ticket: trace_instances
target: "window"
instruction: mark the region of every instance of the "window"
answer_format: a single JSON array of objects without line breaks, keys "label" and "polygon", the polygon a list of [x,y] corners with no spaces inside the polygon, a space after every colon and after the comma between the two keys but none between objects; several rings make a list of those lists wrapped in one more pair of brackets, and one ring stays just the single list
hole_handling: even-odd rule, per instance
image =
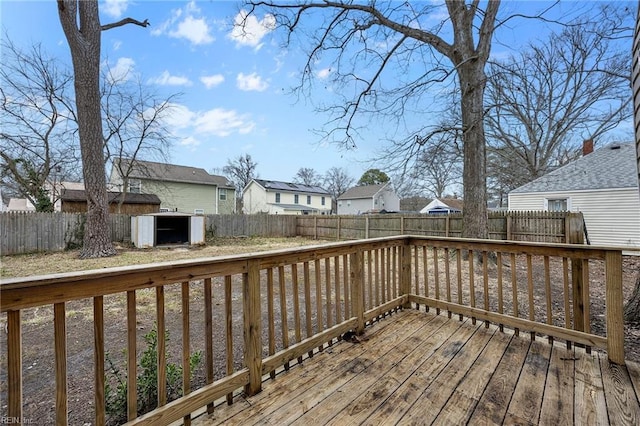
[{"label": "window", "polygon": [[219,189],[219,200],[222,201],[226,201],[227,199],[227,190],[225,189]]},{"label": "window", "polygon": [[134,180],[129,180],[128,185],[128,192],[131,193],[141,193],[141,181],[136,179],[132,179]]},{"label": "window", "polygon": [[569,209],[569,205],[567,197],[562,199],[547,199],[546,201],[547,207],[546,211],[568,211]]},{"label": "window", "polygon": [[275,201],[276,203],[280,203],[281,198],[281,194],[280,193],[276,193],[275,196]]},{"label": "window", "polygon": [[204,215],[204,209],[194,209],[194,214],[199,215]]},{"label": "window", "polygon": [[169,208],[165,208],[161,207],[160,210],[161,213],[165,212],[165,213],[170,211],[170,209]]},{"label": "window", "polygon": [[351,206],[351,200],[347,200],[347,206]]},{"label": "window", "polygon": [[296,194],[294,196],[294,203],[297,204],[299,203],[299,196],[300,195]]},{"label": "window", "polygon": [[307,204],[310,205],[311,203],[311,196],[308,195],[307,198]]},{"label": "window", "polygon": [[341,207],[342,205],[342,201],[338,201],[338,206]]},{"label": "window", "polygon": [[325,196],[321,197],[321,205],[323,205],[324,207],[325,203],[325,197],[323,197]]}]

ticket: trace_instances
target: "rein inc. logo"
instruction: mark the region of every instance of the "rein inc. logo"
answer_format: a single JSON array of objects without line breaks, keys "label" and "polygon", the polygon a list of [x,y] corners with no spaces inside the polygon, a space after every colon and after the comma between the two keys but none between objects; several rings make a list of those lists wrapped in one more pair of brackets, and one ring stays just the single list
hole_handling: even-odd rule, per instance
[{"label": "rein inc. logo", "polygon": [[18,417],[0,416],[0,424],[4,425],[5,424],[11,424],[9,425],[17,424],[35,424],[33,419]]}]

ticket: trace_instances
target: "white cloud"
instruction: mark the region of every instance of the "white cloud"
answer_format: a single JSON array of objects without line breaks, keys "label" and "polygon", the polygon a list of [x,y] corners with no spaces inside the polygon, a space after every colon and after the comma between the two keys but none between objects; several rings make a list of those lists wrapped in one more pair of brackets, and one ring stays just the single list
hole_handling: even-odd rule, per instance
[{"label": "white cloud", "polygon": [[148,84],[156,84],[164,86],[191,86],[192,82],[186,77],[182,76],[172,76],[169,72],[165,70],[161,75],[155,78],[148,79]]},{"label": "white cloud", "polygon": [[166,124],[176,130],[172,133],[187,134],[182,144],[186,144],[195,145],[197,140],[194,135],[211,135],[221,137],[225,137],[235,133],[242,134],[250,133],[255,128],[255,124],[247,114],[241,114],[234,110],[229,110],[222,108],[216,108],[211,110],[194,112],[184,105],[178,104],[172,104],[170,109],[171,113],[166,117]]},{"label": "white cloud", "polygon": [[216,74],[214,75],[208,76],[204,76],[200,78],[200,81],[205,85],[207,89],[210,89],[224,82],[224,76],[220,74]]},{"label": "white cloud", "polygon": [[269,84],[265,81],[256,73],[246,75],[242,73],[239,73],[236,80],[237,86],[240,90],[247,91],[263,91],[268,88]]},{"label": "white cloud", "polygon": [[179,145],[184,146],[191,147],[195,147],[201,144],[201,142],[197,139],[192,136],[187,136],[189,137],[182,138],[179,143]]},{"label": "white cloud", "polygon": [[262,45],[261,41],[266,35],[275,29],[276,22],[274,16],[269,14],[265,15],[263,19],[259,20],[255,15],[248,15],[246,11],[242,10],[236,16],[234,20],[234,27],[227,37],[235,41],[237,46],[250,46],[259,49]]},{"label": "white cloud", "polygon": [[110,66],[108,70],[108,78],[111,83],[115,83],[128,81],[132,77],[135,64],[135,62],[132,58],[124,57],[119,58],[114,66]]},{"label": "white cloud", "polygon": [[117,40],[113,42],[113,50],[115,51],[119,50],[122,45],[122,41]]},{"label": "white cloud", "polygon": [[328,78],[331,73],[331,68],[326,68],[319,70],[316,74],[319,79],[324,79]]},{"label": "white cloud", "polygon": [[105,0],[103,4],[100,6],[100,10],[109,16],[113,18],[119,18],[123,15],[126,10],[128,6],[128,0]]},{"label": "white cloud", "polygon": [[194,0],[186,5],[184,9],[174,9],[170,18],[152,29],[151,34],[155,36],[166,34],[171,37],[185,39],[195,45],[199,45],[212,43],[215,39],[211,34],[211,29],[204,18],[199,16],[201,12]]}]

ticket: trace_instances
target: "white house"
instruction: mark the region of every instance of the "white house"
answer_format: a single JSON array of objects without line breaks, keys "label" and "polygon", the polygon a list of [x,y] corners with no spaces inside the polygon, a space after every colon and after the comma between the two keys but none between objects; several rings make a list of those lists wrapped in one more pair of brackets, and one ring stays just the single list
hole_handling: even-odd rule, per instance
[{"label": "white house", "polygon": [[582,212],[585,222],[587,233],[591,244],[640,248],[640,202],[635,147],[633,143],[615,143],[603,147],[514,190],[509,193],[509,210],[521,211],[525,210],[570,211]]},{"label": "white house", "polygon": [[425,214],[441,214],[460,213],[462,212],[463,204],[462,200],[454,198],[446,198],[441,200],[437,198],[433,200],[422,209],[421,208],[420,213]]},{"label": "white house", "polygon": [[243,213],[248,214],[264,213],[271,214],[289,214],[298,215],[317,214],[323,215],[331,213],[331,195],[321,187],[292,183],[259,179],[252,179],[243,190]]},{"label": "white house", "polygon": [[385,211],[390,212],[400,210],[400,199],[393,190],[389,182],[383,184],[369,185],[355,187],[348,190],[343,194],[338,197],[337,213],[343,215],[356,214]]}]

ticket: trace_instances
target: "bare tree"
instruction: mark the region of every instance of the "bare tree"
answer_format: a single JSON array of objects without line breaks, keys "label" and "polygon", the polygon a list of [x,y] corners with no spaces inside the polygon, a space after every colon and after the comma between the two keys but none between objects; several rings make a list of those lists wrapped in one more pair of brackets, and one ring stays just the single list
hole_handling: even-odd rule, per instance
[{"label": "bare tree", "polygon": [[78,160],[76,129],[74,110],[72,103],[72,75],[53,58],[49,57],[39,44],[33,46],[28,50],[21,50],[6,37],[2,41],[3,65],[0,69],[0,120],[2,124],[0,131],[0,171],[2,186],[11,193],[26,198],[37,208],[42,205],[45,210],[51,208],[59,195],[52,186],[51,177],[61,179],[71,174]]},{"label": "bare tree", "polygon": [[[632,90],[634,102],[634,114],[636,154],[638,169],[638,182],[640,191],[640,0],[638,3],[638,9],[636,13],[636,20],[634,38],[632,45],[632,60],[633,64],[632,71]],[[640,270],[638,270],[636,276],[636,283],[632,294],[624,308],[624,314],[626,322],[640,323]]]},{"label": "bare tree", "polygon": [[[464,172],[463,176],[465,205],[463,235],[469,237],[487,237],[485,142],[483,122],[483,97],[486,78],[485,65],[488,59],[500,1],[488,1],[481,10],[479,0],[471,1],[445,0],[447,18],[433,25],[429,23],[436,6],[431,2],[418,3],[386,1],[354,2],[322,1],[277,3],[269,1],[249,1],[250,12],[255,12],[257,8],[264,8],[275,17],[276,26],[286,30],[289,42],[295,34],[304,33],[310,42],[300,88],[311,87],[311,82],[316,74],[315,65],[324,56],[334,56],[330,67],[334,83],[350,90],[335,91],[351,97],[336,100],[335,105],[324,110],[333,114],[325,137],[346,147],[354,147],[358,115],[371,113],[394,115],[401,121],[405,111],[416,106],[435,84],[456,78],[461,91],[460,104],[463,132]],[[304,24],[308,18],[318,25],[305,33]],[[412,69],[418,62],[423,67],[417,74]]]},{"label": "bare tree", "polygon": [[460,133],[455,132],[451,133],[439,134],[437,136],[423,143],[423,147],[417,157],[415,165],[411,173],[412,180],[417,188],[421,188],[423,192],[431,195],[436,198],[442,198],[452,185],[460,184],[462,168],[462,156],[459,150],[457,141],[451,139],[456,137]]},{"label": "bare tree", "polygon": [[251,155],[247,154],[239,156],[233,160],[229,159],[227,161],[227,165],[224,166],[222,170],[226,177],[235,185],[237,198],[242,198],[242,192],[251,180],[258,177],[257,169],[258,163],[253,161]]},{"label": "bare tree", "polygon": [[332,200],[332,210],[336,211],[334,208],[337,203],[337,198],[349,189],[354,183],[355,179],[349,175],[348,171],[343,168],[333,167],[328,170],[324,176],[324,181],[323,188],[330,193]]},{"label": "bare tree", "polygon": [[116,251],[110,239],[104,155],[104,143],[102,125],[99,82],[100,72],[101,31],[129,24],[134,24],[144,27],[148,26],[148,21],[141,22],[128,18],[104,26],[100,24],[97,0],[57,0],[60,21],[71,52],[74,74],[75,100],[85,187],[88,209],[81,258],[101,257],[115,255]]},{"label": "bare tree", "polygon": [[293,182],[310,186],[321,186],[322,177],[312,168],[303,168],[305,167],[299,169],[293,179]]},{"label": "bare tree", "polygon": [[527,50],[504,61],[491,63],[486,98],[487,111],[486,120],[490,174],[507,192],[545,174],[578,156],[584,139],[596,140],[628,118],[631,105],[628,91],[630,68],[628,50],[621,47],[618,39],[630,35],[631,27],[624,7],[605,5],[596,17],[583,18],[562,28],[560,32],[551,34],[544,42],[530,46]]},{"label": "bare tree", "polygon": [[103,74],[102,96],[102,114],[106,128],[105,143],[105,160],[112,165],[122,181],[121,194],[118,205],[118,210],[120,210],[128,191],[130,176],[134,173],[146,173],[144,164],[137,161],[141,159],[162,162],[168,162],[168,155],[172,142],[172,135],[167,126],[165,120],[171,112],[174,98],[179,94],[172,95],[167,98],[161,97],[145,88],[138,77],[127,75],[115,76],[108,67]]}]

